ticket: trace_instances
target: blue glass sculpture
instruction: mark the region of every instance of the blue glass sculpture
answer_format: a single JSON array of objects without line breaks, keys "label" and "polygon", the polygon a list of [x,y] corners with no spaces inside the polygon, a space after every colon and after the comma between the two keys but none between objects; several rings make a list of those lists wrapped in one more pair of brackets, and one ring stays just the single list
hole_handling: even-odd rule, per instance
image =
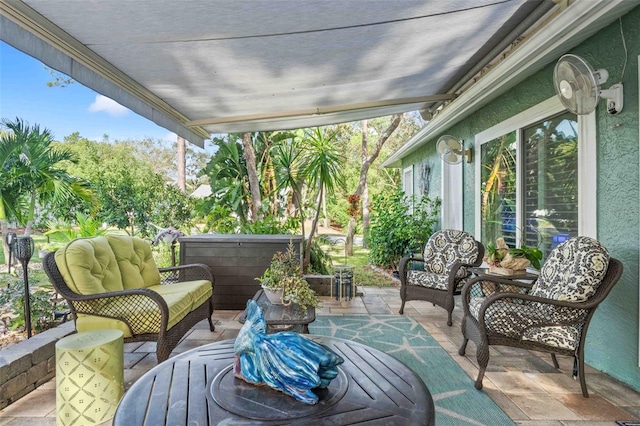
[{"label": "blue glass sculpture", "polygon": [[307,404],[317,404],[318,396],[311,389],[327,387],[338,374],[337,366],[345,361],[342,358],[324,345],[314,342],[295,332],[281,332],[273,334],[266,334],[266,325],[261,308],[254,300],[248,300],[247,305],[247,313],[246,320],[236,339],[234,347],[235,355],[234,376],[254,385],[267,385]]}]

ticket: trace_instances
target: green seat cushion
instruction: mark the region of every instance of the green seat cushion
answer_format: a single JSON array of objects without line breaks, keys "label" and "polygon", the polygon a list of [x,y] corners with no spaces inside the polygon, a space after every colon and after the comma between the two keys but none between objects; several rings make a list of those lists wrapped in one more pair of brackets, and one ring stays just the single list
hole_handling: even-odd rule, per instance
[{"label": "green seat cushion", "polygon": [[115,256],[122,278],[122,282],[124,289],[143,288],[160,284],[160,275],[151,251],[151,247],[149,243],[137,237],[133,237],[124,235],[107,235],[107,239]]},{"label": "green seat cushion", "polygon": [[128,338],[133,337],[129,327],[125,322],[115,319],[100,317],[89,315],[79,314],[76,320],[76,328],[78,332],[83,332],[104,329],[111,329],[120,330],[123,332],[124,338]]},{"label": "green seat cushion", "polygon": [[161,295],[169,308],[169,323],[167,327],[170,328],[177,324],[182,318],[186,317],[189,312],[191,312],[191,298],[179,293],[164,293],[153,289],[157,293]]},{"label": "green seat cushion", "polygon": [[[133,330],[133,334],[126,322],[114,319],[89,315],[79,315],[76,321],[76,327],[78,331],[86,331],[107,328],[122,330],[126,338],[136,334],[158,333],[160,329],[160,309],[140,308],[128,310],[128,316]],[[154,286],[148,289],[161,295],[167,304],[169,312],[168,330],[184,318],[194,307],[198,307],[201,303],[194,306],[192,302],[193,297],[186,289],[181,290],[173,287],[180,287],[180,284]],[[187,283],[186,288],[193,288],[194,295],[206,294],[204,285],[197,286],[197,281]],[[111,312],[115,314],[119,311],[118,307],[119,301],[112,301],[103,307],[105,314]],[[212,288],[208,281],[202,281],[209,284],[209,288]],[[197,290],[199,288],[204,290]]]},{"label": "green seat cushion", "polygon": [[183,295],[191,300],[191,309],[193,310],[200,306],[203,303],[211,298],[212,294],[212,286],[210,281],[206,280],[193,280],[195,281],[182,282],[171,284],[154,286],[147,288],[150,290],[156,291],[164,297],[164,295],[171,294]]},{"label": "green seat cushion", "polygon": [[114,291],[123,290],[123,283],[119,267],[106,237],[96,237],[84,239],[76,239],[55,252],[55,258],[56,264],[65,281],[71,290],[79,294],[88,295]]}]

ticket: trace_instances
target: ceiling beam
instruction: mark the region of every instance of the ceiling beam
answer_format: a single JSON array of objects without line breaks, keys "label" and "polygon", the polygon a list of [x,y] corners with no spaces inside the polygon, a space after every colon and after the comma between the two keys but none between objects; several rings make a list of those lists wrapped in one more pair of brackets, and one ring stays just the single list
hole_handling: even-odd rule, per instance
[{"label": "ceiling beam", "polygon": [[296,110],[283,111],[271,113],[253,114],[228,117],[202,119],[185,122],[187,126],[199,126],[234,123],[249,121],[274,119],[304,116],[320,115],[375,108],[399,105],[406,105],[431,102],[453,100],[454,94],[437,94],[427,96],[374,101],[325,107],[320,107]]}]

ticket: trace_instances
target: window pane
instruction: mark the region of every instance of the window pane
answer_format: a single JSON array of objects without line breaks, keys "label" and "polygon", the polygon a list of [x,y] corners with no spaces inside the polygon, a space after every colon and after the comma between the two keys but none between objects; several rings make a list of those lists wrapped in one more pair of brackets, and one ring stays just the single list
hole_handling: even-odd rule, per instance
[{"label": "window pane", "polygon": [[524,129],[524,212],[526,223],[526,245],[540,248],[546,257],[547,253],[559,243],[578,234],[578,146],[577,119],[574,114],[566,113]]},{"label": "window pane", "polygon": [[483,144],[481,148],[481,228],[482,244],[495,243],[495,239],[502,236],[510,247],[516,247],[516,136],[515,131]]}]

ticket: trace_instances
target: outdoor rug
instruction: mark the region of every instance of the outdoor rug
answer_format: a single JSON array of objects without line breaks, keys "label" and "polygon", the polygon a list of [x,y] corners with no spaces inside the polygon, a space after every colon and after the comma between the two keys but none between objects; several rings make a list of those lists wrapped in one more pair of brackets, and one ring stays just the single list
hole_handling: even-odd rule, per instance
[{"label": "outdoor rug", "polygon": [[491,399],[487,394],[474,388],[474,382],[424,328],[413,319],[403,316],[380,315],[376,316],[318,316],[315,321],[309,325],[310,333],[341,338],[371,346],[399,359],[419,375],[427,386],[433,398],[436,411],[436,425],[484,425],[491,426],[515,424]]}]

